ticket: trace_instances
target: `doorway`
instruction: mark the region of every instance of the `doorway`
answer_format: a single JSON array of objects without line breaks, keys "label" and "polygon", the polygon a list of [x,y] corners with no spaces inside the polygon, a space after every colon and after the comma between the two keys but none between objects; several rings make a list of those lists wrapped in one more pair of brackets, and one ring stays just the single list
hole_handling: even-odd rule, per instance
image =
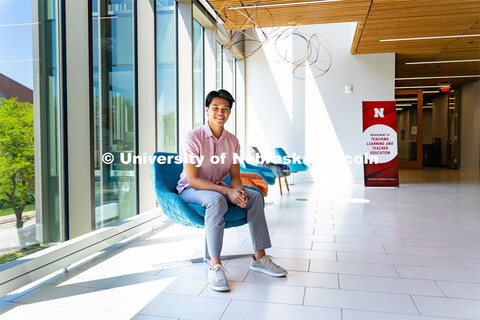
[{"label": "doorway", "polygon": [[450,92],[448,95],[448,104],[447,119],[448,137],[446,141],[446,167],[452,169],[457,169],[458,158],[457,155],[457,143],[458,139],[457,132],[457,108],[458,92]]},{"label": "doorway", "polygon": [[422,169],[422,140],[423,118],[423,90],[396,90],[395,93],[397,124],[398,154],[399,169]]}]

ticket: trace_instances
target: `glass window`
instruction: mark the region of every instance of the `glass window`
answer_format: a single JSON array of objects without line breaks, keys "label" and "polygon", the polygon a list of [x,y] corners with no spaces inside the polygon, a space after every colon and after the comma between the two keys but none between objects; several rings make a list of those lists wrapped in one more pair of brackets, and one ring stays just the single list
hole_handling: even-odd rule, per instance
[{"label": "glass window", "polygon": [[[35,1],[12,1],[2,2],[0,13],[0,42],[7,45],[0,46],[0,216],[2,222],[0,234],[0,264],[13,260],[37,250],[41,246],[48,245],[64,240],[64,224],[59,197],[60,187],[60,131],[57,65],[57,9],[54,0]],[[42,191],[41,208],[35,205],[35,174],[40,174],[39,179]],[[40,115],[35,142],[40,149],[40,159],[34,158],[34,115]],[[35,172],[35,161],[39,161],[43,166],[39,172]]]},{"label": "glass window", "polygon": [[177,150],[176,127],[177,123],[176,100],[176,85],[175,36],[175,0],[157,0],[156,5],[156,18],[157,74],[157,151],[176,152]]},{"label": "glass window", "polygon": [[412,95],[404,95],[396,97],[397,101],[396,107],[397,125],[398,153],[398,161],[415,161],[417,158],[417,100],[416,102],[417,94]]},{"label": "glass window", "polygon": [[204,117],[205,113],[204,108],[204,41],[203,37],[204,33],[204,28],[194,19],[193,28],[193,124],[195,128],[204,124]]},{"label": "glass window", "polygon": [[[95,169],[95,227],[100,228],[132,216],[136,214],[136,179],[134,163],[124,164],[119,157],[124,154],[124,160],[128,160],[128,155],[133,156],[135,149],[135,133],[133,49],[134,44],[133,31],[134,25],[132,0],[102,0],[92,2],[92,29],[94,113],[94,147]],[[102,155],[108,152],[112,153],[115,159],[113,163],[107,165],[101,161]]]}]

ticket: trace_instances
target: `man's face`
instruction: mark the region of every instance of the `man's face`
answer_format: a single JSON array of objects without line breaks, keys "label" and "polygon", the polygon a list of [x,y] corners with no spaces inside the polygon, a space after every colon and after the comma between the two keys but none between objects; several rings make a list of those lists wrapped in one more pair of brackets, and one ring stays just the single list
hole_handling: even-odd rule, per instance
[{"label": "man's face", "polygon": [[223,126],[226,122],[230,116],[231,110],[229,106],[229,101],[222,98],[216,97],[212,99],[209,107],[206,107],[206,111],[208,115],[209,122],[216,125]]}]

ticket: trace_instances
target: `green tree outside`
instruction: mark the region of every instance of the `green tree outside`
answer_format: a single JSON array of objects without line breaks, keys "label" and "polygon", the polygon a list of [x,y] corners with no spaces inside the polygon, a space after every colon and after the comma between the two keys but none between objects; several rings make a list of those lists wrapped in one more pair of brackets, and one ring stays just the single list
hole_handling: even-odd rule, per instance
[{"label": "green tree outside", "polygon": [[16,217],[16,224],[17,228],[23,228],[22,214],[27,203],[30,203],[34,195],[34,139],[33,116],[33,105],[26,102],[18,102],[16,98],[6,99],[0,97],[0,202],[5,203],[12,207]]}]

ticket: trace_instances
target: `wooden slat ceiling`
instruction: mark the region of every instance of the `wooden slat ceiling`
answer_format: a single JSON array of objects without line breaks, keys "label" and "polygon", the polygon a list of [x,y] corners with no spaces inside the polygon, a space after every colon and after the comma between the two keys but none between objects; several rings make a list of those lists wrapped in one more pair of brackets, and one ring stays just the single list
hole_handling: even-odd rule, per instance
[{"label": "wooden slat ceiling", "polygon": [[[351,49],[352,54],[362,54],[396,52],[396,78],[480,75],[480,62],[472,62],[433,64],[406,65],[405,62],[417,62],[480,59],[480,37],[473,37],[382,42],[378,40],[385,39],[412,38],[469,34],[480,34],[480,0],[343,0],[330,2],[272,7],[256,10],[260,26],[304,25],[343,22],[358,22]],[[396,87],[437,85],[441,82],[450,82],[455,89],[474,81],[480,78],[446,78],[419,80],[396,80]],[[234,0],[228,2],[229,6],[246,6],[259,2],[250,0],[246,1]],[[306,0],[264,0],[260,4],[294,3]],[[210,4],[218,11],[225,5],[225,0],[209,0]],[[227,21],[225,25],[228,29],[236,27]],[[254,9],[243,9],[246,14]],[[228,8],[225,12],[232,17],[231,12]],[[251,28],[254,24],[246,24],[246,28]]]},{"label": "wooden slat ceiling", "polygon": [[[258,8],[254,17],[256,21],[259,21],[260,26],[265,27],[273,26],[320,24],[363,20],[368,13],[371,0],[346,0],[311,4],[307,4],[264,8]],[[226,0],[209,0],[209,3],[218,11],[223,13],[234,20],[235,13],[238,18],[237,22],[245,20],[243,13],[248,15],[255,11],[251,8],[234,10],[224,8],[229,6],[233,7],[248,6],[257,3],[264,5],[268,4],[293,3],[299,2],[299,0],[272,0],[256,1],[248,0],[244,1],[238,0],[224,1]],[[233,29],[237,26],[225,19],[225,27],[228,29]],[[251,28],[255,26],[251,23],[246,25],[246,28]]]}]

